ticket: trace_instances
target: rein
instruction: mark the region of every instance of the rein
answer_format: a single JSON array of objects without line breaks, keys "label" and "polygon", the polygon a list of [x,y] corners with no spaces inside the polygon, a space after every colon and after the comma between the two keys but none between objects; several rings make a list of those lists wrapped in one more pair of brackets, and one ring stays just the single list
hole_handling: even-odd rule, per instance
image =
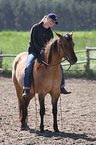
[{"label": "rein", "polygon": [[[52,65],[53,64],[49,64],[42,60],[41,61],[44,65],[49,66],[55,66],[65,61],[67,59],[62,60],[62,61]],[[69,70],[71,67],[71,63],[69,67],[68,68],[68,69],[65,70]]]},{"label": "rein", "polygon": [[55,64],[49,64],[42,60],[41,61],[44,65],[51,66],[55,66],[65,61],[66,59],[63,60]]}]

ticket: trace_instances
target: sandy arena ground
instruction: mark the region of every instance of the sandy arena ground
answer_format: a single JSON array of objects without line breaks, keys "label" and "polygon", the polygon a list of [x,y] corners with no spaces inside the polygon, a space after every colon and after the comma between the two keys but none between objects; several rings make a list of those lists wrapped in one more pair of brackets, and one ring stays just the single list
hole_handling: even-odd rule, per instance
[{"label": "sandy arena ground", "polygon": [[[20,129],[20,125],[18,117],[18,101],[16,95],[15,90],[11,77],[5,76],[0,75],[0,145],[41,145],[48,144],[57,145],[62,144],[60,145],[73,144],[78,144],[83,145],[88,144],[96,144],[96,80],[91,80],[84,78],[72,78],[66,79],[66,89],[70,90],[73,92],[69,95],[61,95],[61,106],[60,104],[60,100],[59,98],[58,105],[58,124],[60,132],[58,133],[54,133],[53,126],[53,119],[52,112],[51,99],[49,93],[46,97],[46,98],[45,102],[46,112],[44,120],[45,129],[45,133],[40,133],[39,130],[40,117],[39,114],[39,107],[37,95],[36,96],[36,100],[37,108],[35,105],[35,98],[32,99],[29,106],[29,118],[28,116],[29,122],[28,121],[29,129],[25,131],[21,131]],[[37,109],[37,114],[36,111],[35,106]]]}]

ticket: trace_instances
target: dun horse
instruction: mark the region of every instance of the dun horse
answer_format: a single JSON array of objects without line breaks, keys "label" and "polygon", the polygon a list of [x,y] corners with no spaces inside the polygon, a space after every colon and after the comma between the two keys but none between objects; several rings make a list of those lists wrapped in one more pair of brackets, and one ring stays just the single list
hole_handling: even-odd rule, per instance
[{"label": "dun horse", "polygon": [[18,55],[15,59],[13,63],[12,74],[12,79],[14,83],[15,86],[18,99],[19,109],[19,116],[21,124],[21,129],[25,129],[27,125],[27,122],[28,116],[27,110],[30,100],[34,97],[35,93],[38,93],[40,108],[40,115],[41,119],[40,126],[40,131],[43,132],[44,130],[44,125],[43,123],[45,111],[44,99],[47,93],[50,93],[52,101],[52,105],[53,121],[53,127],[55,132],[58,132],[57,117],[57,105],[58,99],[60,95],[60,87],[62,76],[60,67],[60,63],[62,59],[63,58],[67,59],[70,63],[72,65],[76,63],[77,59],[77,58],[74,52],[74,44],[72,36],[72,31],[71,33],[67,33],[63,35],[56,33],[58,37],[59,38],[54,40],[54,39],[49,42],[44,49],[43,60],[43,61],[47,63],[48,65],[43,64],[39,61],[41,61],[41,59],[35,61],[34,66],[32,78],[29,79],[32,79],[30,94],[30,95],[29,99],[25,102],[23,99],[22,95],[23,91],[23,81],[25,65],[26,65],[27,52],[24,52]]}]

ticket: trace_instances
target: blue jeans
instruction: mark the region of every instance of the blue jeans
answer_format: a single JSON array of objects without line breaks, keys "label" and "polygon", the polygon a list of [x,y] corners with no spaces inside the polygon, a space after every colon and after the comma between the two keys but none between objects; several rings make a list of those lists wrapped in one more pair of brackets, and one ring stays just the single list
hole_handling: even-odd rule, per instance
[{"label": "blue jeans", "polygon": [[62,79],[60,88],[66,87],[65,86],[65,81],[64,74],[62,66],[62,64],[60,64],[60,66],[62,73]]},{"label": "blue jeans", "polygon": [[32,53],[28,55],[27,58],[26,62],[26,66],[24,74],[23,88],[24,89],[30,89],[31,87],[31,82],[32,72],[34,64],[34,61],[37,57],[37,55],[33,53]]},{"label": "blue jeans", "polygon": [[[32,72],[34,64],[34,61],[37,57],[37,55],[33,53],[32,53],[28,55],[27,58],[26,62],[26,66],[24,74],[23,88],[24,89],[30,89],[31,87],[31,82]],[[62,75],[61,88],[65,86],[64,74],[63,69],[61,64],[60,66],[62,73]]]}]

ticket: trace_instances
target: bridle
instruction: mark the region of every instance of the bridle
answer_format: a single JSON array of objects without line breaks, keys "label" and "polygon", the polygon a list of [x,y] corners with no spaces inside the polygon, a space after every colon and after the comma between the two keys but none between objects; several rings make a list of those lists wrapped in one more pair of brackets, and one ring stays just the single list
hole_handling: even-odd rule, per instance
[{"label": "bridle", "polygon": [[[59,50],[60,53],[60,46],[63,52],[64,52],[64,56],[65,60],[67,60],[70,64],[69,57],[66,53],[65,49],[63,49],[63,45],[61,41],[62,41],[60,38],[59,43],[60,45]],[[65,45],[64,47],[66,48]]]},{"label": "bridle", "polygon": [[[67,69],[68,71],[71,67],[71,64],[69,60],[70,60],[68,55],[66,53],[65,49],[63,49],[63,45],[61,41],[63,40],[61,39],[60,38],[59,43],[60,44],[62,51],[63,51],[65,56],[64,55],[65,59],[63,59],[68,61],[70,65],[68,69]],[[60,46],[59,48],[59,53],[60,51]]]},{"label": "bridle", "polygon": [[65,59],[55,64],[49,64],[45,62],[45,61],[40,58],[41,59],[41,63],[42,63],[46,66],[55,66],[65,61],[66,59],[70,64],[70,65],[67,70],[69,70],[71,68],[71,64],[69,60],[69,56],[68,56],[63,48],[63,46],[60,38],[59,40],[59,54],[60,52],[60,47],[62,49],[65,55],[65,57],[64,55]]}]

